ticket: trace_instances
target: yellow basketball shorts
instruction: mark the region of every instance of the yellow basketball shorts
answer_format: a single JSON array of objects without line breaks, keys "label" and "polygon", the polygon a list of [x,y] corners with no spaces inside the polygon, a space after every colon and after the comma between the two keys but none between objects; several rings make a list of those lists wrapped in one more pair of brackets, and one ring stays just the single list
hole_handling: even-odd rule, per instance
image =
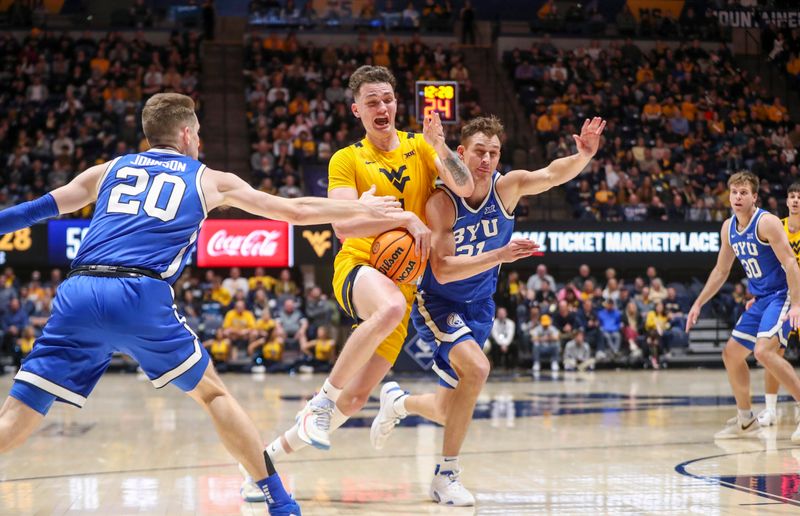
[{"label": "yellow basketball shorts", "polygon": [[[341,252],[337,255],[334,265],[333,291],[337,301],[344,311],[354,320],[359,321],[353,300],[353,287],[358,270],[363,266],[370,266],[368,257],[361,257]],[[399,284],[398,286],[403,294],[407,303],[406,310],[402,321],[378,347],[376,353],[392,364],[394,364],[401,350],[407,336],[407,328],[416,292],[416,285]]]}]

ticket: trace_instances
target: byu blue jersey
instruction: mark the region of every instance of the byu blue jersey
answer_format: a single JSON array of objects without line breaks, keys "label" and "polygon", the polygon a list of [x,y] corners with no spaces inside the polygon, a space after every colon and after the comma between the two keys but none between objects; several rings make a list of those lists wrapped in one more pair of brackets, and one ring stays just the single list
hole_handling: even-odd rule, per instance
[{"label": "byu blue jersey", "polygon": [[[472,209],[464,199],[457,196],[444,185],[438,187],[448,195],[454,204],[456,217],[453,227],[453,233],[455,241],[455,255],[473,256],[503,247],[510,241],[514,226],[513,216],[508,214],[497,194],[495,186],[500,174],[495,171],[488,195],[477,209]],[[418,289],[428,295],[434,295],[462,303],[491,298],[496,290],[499,266],[465,279],[443,285],[436,281],[429,262]]]},{"label": "byu blue jersey", "polygon": [[751,294],[757,297],[787,291],[788,287],[785,272],[780,262],[769,244],[762,242],[758,237],[757,228],[760,218],[768,212],[758,208],[745,229],[740,232],[737,228],[737,220],[735,214],[731,219],[728,233],[730,245],[743,267],[748,279],[748,288]]},{"label": "byu blue jersey", "polygon": [[72,266],[89,265],[112,265],[145,268],[161,274],[162,278],[171,283],[178,278],[188,259],[207,211],[201,187],[201,178],[206,166],[196,160],[168,149],[159,148],[136,154],[122,156],[111,162],[99,184],[95,213]]}]

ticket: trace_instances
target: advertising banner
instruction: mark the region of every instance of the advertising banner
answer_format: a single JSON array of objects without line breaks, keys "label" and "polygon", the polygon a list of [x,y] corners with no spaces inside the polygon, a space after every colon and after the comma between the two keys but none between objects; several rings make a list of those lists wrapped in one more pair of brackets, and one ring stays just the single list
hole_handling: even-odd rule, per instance
[{"label": "advertising banner", "polygon": [[204,222],[198,239],[197,250],[197,264],[201,267],[230,267],[234,266],[245,267],[285,267],[294,265],[292,228],[287,222],[258,219],[211,219]]},{"label": "advertising banner", "polygon": [[332,265],[334,257],[338,251],[340,244],[331,225],[318,225],[314,226],[306,226],[294,228],[294,263],[298,265],[315,264],[321,264]]},{"label": "advertising banner", "polygon": [[663,267],[700,268],[714,265],[720,246],[720,233],[721,223],[662,223],[650,222],[628,223],[576,222],[526,222],[517,224],[513,238],[529,238],[540,244],[540,252],[532,258],[515,262],[520,266],[534,266],[539,263],[560,267],[572,267],[583,263],[599,266],[644,267],[651,265]]}]

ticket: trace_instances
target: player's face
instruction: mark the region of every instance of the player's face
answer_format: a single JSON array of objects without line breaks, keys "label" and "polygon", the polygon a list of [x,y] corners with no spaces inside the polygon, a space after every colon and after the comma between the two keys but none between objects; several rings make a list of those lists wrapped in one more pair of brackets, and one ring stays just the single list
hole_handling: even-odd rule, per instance
[{"label": "player's face", "polygon": [[360,119],[367,133],[377,136],[383,136],[393,133],[395,129],[395,119],[397,108],[397,103],[393,87],[388,83],[368,83],[361,86],[358,97],[351,108],[355,116]]},{"label": "player's face", "polygon": [[789,210],[789,215],[796,215],[800,214],[800,192],[790,192],[787,197],[787,206]]},{"label": "player's face", "polygon": [[475,178],[479,179],[491,176],[496,169],[499,162],[501,147],[499,139],[496,135],[490,137],[482,133],[478,133],[469,138],[466,147],[462,145],[458,147],[458,152],[466,165]]},{"label": "player's face", "polygon": [[740,213],[748,213],[755,206],[757,198],[757,193],[752,190],[749,184],[741,183],[743,184],[735,184],[730,186],[730,193],[729,200],[735,212]]}]

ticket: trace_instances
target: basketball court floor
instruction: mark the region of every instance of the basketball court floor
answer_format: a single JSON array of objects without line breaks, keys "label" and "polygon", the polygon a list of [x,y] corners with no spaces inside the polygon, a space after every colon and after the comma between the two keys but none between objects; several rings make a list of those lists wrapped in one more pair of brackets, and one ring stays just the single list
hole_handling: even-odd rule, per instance
[{"label": "basketball court floor", "polygon": [[[335,435],[330,452],[307,449],[278,464],[285,482],[302,502],[304,515],[509,514],[668,514],[672,515],[787,514],[800,512],[800,448],[788,440],[794,428],[794,405],[782,395],[780,425],[765,432],[759,440],[714,442],[712,436],[735,411],[724,370],[669,370],[655,371],[542,374],[538,379],[522,377],[493,380],[485,389],[461,458],[464,482],[477,497],[477,508],[443,508],[428,501],[427,490],[440,449],[442,429],[409,416],[380,453],[369,446],[369,426],[378,406],[375,400]],[[106,374],[82,411],[57,403],[40,431],[21,449],[0,457],[0,514],[190,514],[201,515],[266,514],[263,506],[240,503],[237,466],[218,442],[207,416],[175,388],[156,390],[133,374]],[[266,441],[288,426],[305,399],[321,383],[322,377],[224,375],[224,380],[254,418]],[[400,381],[404,388],[420,391],[434,387],[433,378]],[[753,392],[761,394],[762,370],[754,370]],[[12,376],[0,377],[0,391],[7,394]]]}]

